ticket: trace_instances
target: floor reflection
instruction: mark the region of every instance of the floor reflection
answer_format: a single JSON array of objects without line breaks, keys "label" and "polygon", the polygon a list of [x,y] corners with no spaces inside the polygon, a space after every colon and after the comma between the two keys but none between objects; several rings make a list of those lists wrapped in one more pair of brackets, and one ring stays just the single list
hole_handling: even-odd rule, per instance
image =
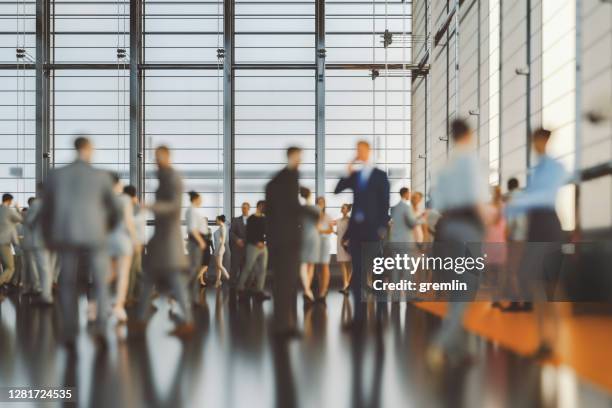
[{"label": "floor reflection", "polygon": [[351,302],[339,294],[330,294],[326,304],[320,302],[300,310],[304,338],[291,341],[279,340],[270,334],[272,303],[237,301],[229,297],[227,291],[210,289],[202,292],[202,306],[195,310],[197,326],[196,335],[185,343],[167,335],[172,327],[170,303],[162,297],[155,300],[156,311],[152,317],[144,337],[131,337],[124,327],[109,330],[110,346],[107,350],[97,349],[88,334],[85,314],[81,318],[82,329],[75,352],[70,353],[58,344],[57,310],[53,308],[41,309],[30,306],[26,298],[10,297],[0,304],[0,383],[4,386],[75,386],[80,406],[103,407],[186,407],[191,406],[248,407],[385,407],[408,406],[446,407],[512,407],[585,406],[585,401],[609,403],[609,395],[582,382],[566,367],[541,366],[466,333],[472,351],[477,358],[474,364],[455,368],[436,376],[428,370],[424,358],[426,348],[440,322],[436,317],[409,304],[369,303],[368,308],[368,323],[362,335],[342,331],[342,327],[351,319]]}]

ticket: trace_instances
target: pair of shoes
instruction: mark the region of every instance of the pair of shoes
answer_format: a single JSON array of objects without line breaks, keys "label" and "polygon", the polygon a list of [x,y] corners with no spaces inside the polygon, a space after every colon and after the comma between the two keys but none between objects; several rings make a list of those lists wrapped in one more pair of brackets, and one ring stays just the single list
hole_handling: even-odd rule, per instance
[{"label": "pair of shoes", "polygon": [[221,280],[217,280],[215,283],[215,287],[214,285],[215,288],[220,288],[222,286],[222,282]]},{"label": "pair of shoes", "polygon": [[315,300],[316,303],[319,303],[323,305],[326,305],[326,296],[319,296],[321,297],[317,297]]},{"label": "pair of shoes", "polygon": [[308,295],[305,292],[303,295],[303,299],[305,304],[310,304],[314,303],[315,300],[312,294]]},{"label": "pair of shoes", "polygon": [[502,312],[510,312],[508,313],[517,312],[529,312],[533,310],[533,306],[532,303],[528,302],[522,304],[518,302],[510,302],[512,303],[508,306],[504,308],[500,308]]},{"label": "pair of shoes", "polygon": [[184,323],[177,325],[176,328],[169,333],[170,335],[175,336],[181,339],[187,339],[191,337],[195,331],[195,327],[193,323]]},{"label": "pair of shoes", "polygon": [[350,293],[349,292],[348,288],[342,288],[344,289],[340,289],[339,292],[340,293],[346,296]]}]

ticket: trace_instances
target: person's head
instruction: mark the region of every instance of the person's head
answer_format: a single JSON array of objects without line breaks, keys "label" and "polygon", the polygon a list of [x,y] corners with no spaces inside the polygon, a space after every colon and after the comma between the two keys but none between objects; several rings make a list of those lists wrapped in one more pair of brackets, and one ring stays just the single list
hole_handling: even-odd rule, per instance
[{"label": "person's head", "polygon": [[216,224],[219,225],[224,224],[226,219],[224,215],[218,215],[216,218]]},{"label": "person's head", "polygon": [[423,194],[420,192],[414,192],[410,195],[410,199],[413,206],[414,207],[416,208],[421,202],[423,198]]},{"label": "person's head", "polygon": [[265,213],[265,201],[263,200],[259,200],[256,205],[256,213],[260,215]]},{"label": "person's head", "polygon": [[35,197],[30,197],[29,199],[28,197],[27,204],[28,202],[28,207],[32,205],[35,199]]},{"label": "person's head", "polygon": [[300,187],[299,191],[300,197],[301,197],[308,202],[309,201],[311,197],[311,190],[305,187]]},{"label": "person's head", "polygon": [[12,203],[14,199],[13,195],[10,194],[10,193],[6,193],[2,195],[2,205],[10,206]]},{"label": "person's head", "polygon": [[201,206],[202,200],[201,195],[198,193],[194,191],[189,191],[188,194],[190,201],[193,206],[197,207]]},{"label": "person's head", "polygon": [[341,214],[344,216],[348,216],[352,208],[352,205],[347,203],[346,203],[342,205],[341,210]]},{"label": "person's head", "polygon": [[170,167],[171,164],[170,159],[170,150],[167,146],[163,145],[159,145],[155,150],[155,159],[158,167],[161,168],[166,168]]},{"label": "person's head", "polygon": [[324,196],[319,196],[316,201],[317,206],[321,209],[322,212],[325,212],[326,206],[326,201]]},{"label": "person's head", "polygon": [[133,203],[137,203],[138,202],[137,191],[136,187],[132,185],[128,185],[123,188],[123,193],[129,197],[130,197]]},{"label": "person's head", "polygon": [[399,194],[402,200],[406,200],[406,201],[410,199],[410,192],[409,188],[405,187],[403,187],[399,190]]},{"label": "person's head", "polygon": [[518,179],[513,177],[514,178],[510,178],[507,182],[507,190],[511,192],[519,188],[519,183]]},{"label": "person's head", "polygon": [[451,137],[453,141],[456,145],[466,145],[471,143],[472,139],[473,131],[465,119],[456,119],[451,122],[450,127],[450,131]]},{"label": "person's head", "polygon": [[370,158],[371,150],[371,148],[369,142],[365,140],[361,140],[357,142],[356,151],[356,159],[362,162],[368,162]]},{"label": "person's head", "polygon": [[250,211],[250,204],[247,202],[243,202],[241,206],[241,210],[242,216],[248,216]]},{"label": "person's head", "polygon": [[541,156],[546,153],[546,147],[551,135],[551,132],[547,130],[542,128],[538,128],[533,132],[531,137],[532,139],[532,143],[533,147],[537,154]]},{"label": "person's head", "polygon": [[286,152],[288,167],[292,169],[298,169],[302,161],[302,149],[298,147],[294,146],[292,146],[288,148]]},{"label": "person's head", "polygon": [[87,138],[83,136],[78,136],[74,141],[74,147],[76,152],[79,159],[84,161],[88,163],[91,162],[93,155],[93,145],[91,141]]}]

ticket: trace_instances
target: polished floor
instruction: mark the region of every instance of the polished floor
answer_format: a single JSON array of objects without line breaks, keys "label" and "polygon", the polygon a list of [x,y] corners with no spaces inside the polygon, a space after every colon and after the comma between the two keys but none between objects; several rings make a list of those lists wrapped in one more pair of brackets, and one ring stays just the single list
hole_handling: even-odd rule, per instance
[{"label": "polished floor", "polygon": [[[466,333],[469,348],[476,358],[473,364],[437,374],[428,369],[424,357],[426,348],[440,322],[436,314],[410,304],[368,305],[368,331],[361,343],[341,330],[342,325],[350,316],[350,302],[339,293],[331,293],[326,305],[318,304],[300,312],[304,338],[286,343],[274,339],[269,328],[272,312],[272,302],[248,303],[231,301],[226,290],[207,289],[204,296],[205,304],[196,310],[197,333],[190,341],[183,342],[167,334],[174,327],[169,314],[170,304],[163,298],[155,299],[157,310],[152,317],[144,339],[133,339],[127,335],[125,327],[109,330],[111,341],[108,351],[99,352],[87,333],[85,298],[81,299],[81,330],[76,353],[69,353],[57,343],[57,310],[34,308],[24,299],[13,296],[0,303],[0,386],[76,386],[79,406],[114,407],[423,407],[609,407],[612,400],[609,393],[579,377],[570,366],[559,364],[541,365],[473,334]],[[28,403],[18,403],[18,407],[35,406]]]}]

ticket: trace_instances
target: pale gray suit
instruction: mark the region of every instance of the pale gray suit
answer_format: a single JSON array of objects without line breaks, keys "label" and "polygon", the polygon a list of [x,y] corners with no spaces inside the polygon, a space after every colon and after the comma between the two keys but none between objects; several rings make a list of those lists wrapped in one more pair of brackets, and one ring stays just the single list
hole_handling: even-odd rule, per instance
[{"label": "pale gray suit", "polygon": [[113,192],[111,177],[107,172],[100,170],[81,160],[77,160],[71,164],[51,172],[45,183],[41,216],[44,240],[50,248],[58,251],[60,266],[59,293],[64,329],[63,334],[67,340],[72,340],[78,332],[78,283],[91,278],[93,282],[97,304],[97,326],[100,331],[104,331],[108,309],[108,296],[106,284],[106,277],[109,270],[109,259],[106,249],[107,235],[120,218],[120,212]]},{"label": "pale gray suit", "polygon": [[24,236],[22,244],[28,266],[28,281],[34,290],[40,289],[42,301],[49,303],[52,302],[52,288],[53,274],[49,250],[46,247],[43,236],[41,215],[42,211],[42,199],[39,198],[34,200],[29,207],[24,220]]},{"label": "pale gray suit", "polygon": [[422,223],[415,215],[410,203],[402,200],[400,202],[391,208],[391,216],[392,224],[390,232],[389,241],[396,243],[414,242],[413,231],[414,227]]},{"label": "pale gray suit", "polygon": [[155,195],[156,201],[150,210],[154,213],[155,221],[154,235],[147,244],[141,298],[138,309],[138,316],[141,320],[145,317],[154,283],[161,288],[171,291],[182,309],[186,321],[192,321],[191,310],[188,304],[185,286],[182,282],[182,273],[188,270],[189,266],[188,259],[185,253],[181,228],[181,212],[183,185],[180,175],[172,168],[158,169],[159,185]]}]

